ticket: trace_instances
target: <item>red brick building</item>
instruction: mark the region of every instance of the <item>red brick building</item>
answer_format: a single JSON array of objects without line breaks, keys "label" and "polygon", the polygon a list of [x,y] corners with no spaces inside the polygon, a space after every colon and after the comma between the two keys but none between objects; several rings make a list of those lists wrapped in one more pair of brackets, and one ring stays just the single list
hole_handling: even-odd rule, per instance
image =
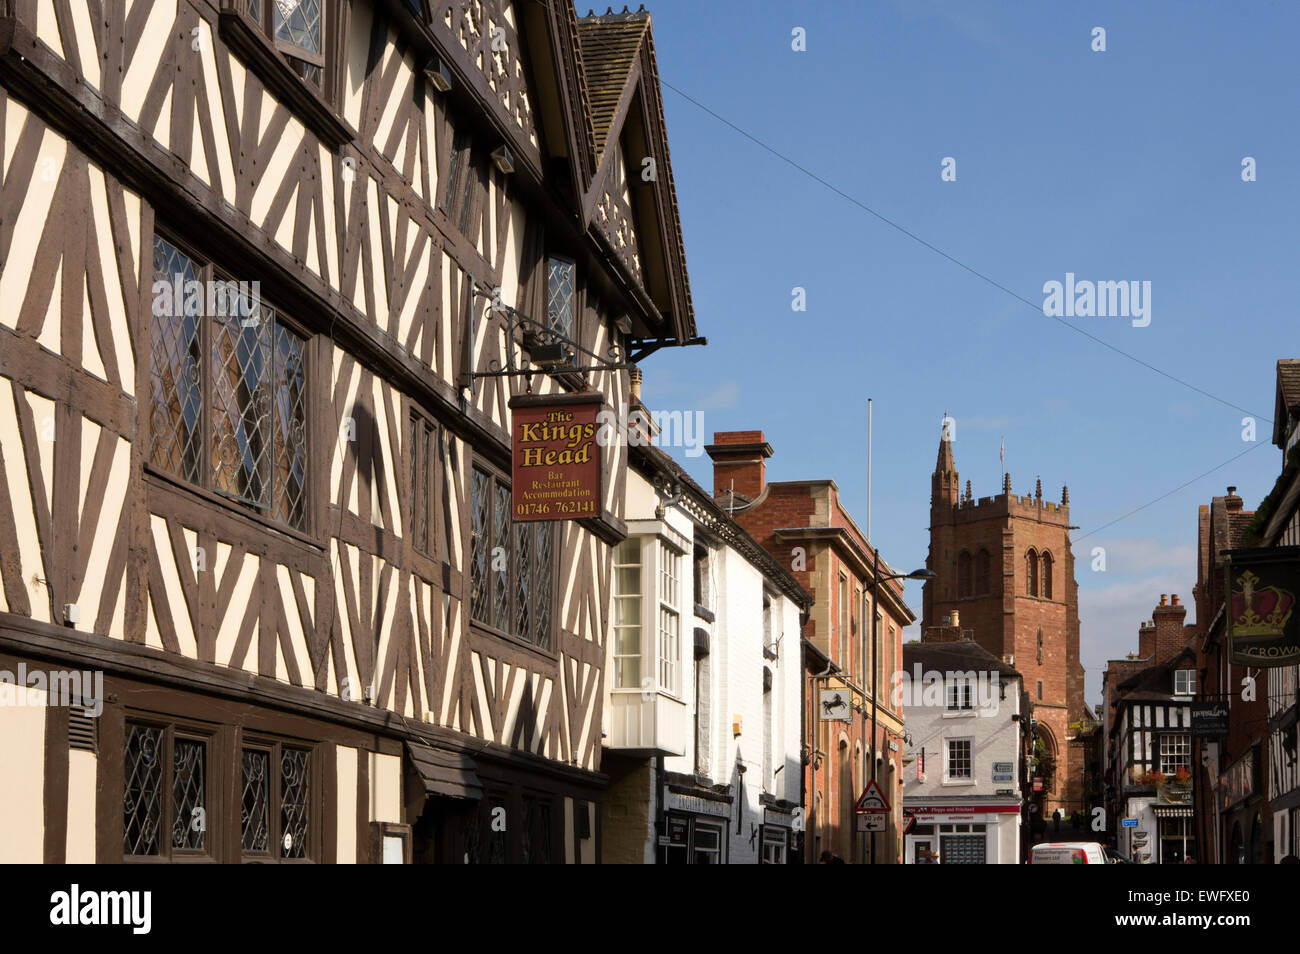
[{"label": "red brick building", "polygon": [[1087,719],[1084,698],[1084,672],[1080,662],[1077,590],[1069,533],[1068,487],[1063,490],[1060,504],[1043,501],[1040,481],[1033,495],[1013,496],[1009,473],[998,496],[974,499],[968,481],[962,494],[952,448],[945,431],[932,478],[930,545],[927,567],[937,575],[923,590],[923,628],[938,625],[955,610],[980,646],[1023,673],[1044,754],[1056,768],[1045,780],[1041,809],[1047,818],[1058,808],[1067,816],[1074,810],[1088,811],[1083,788],[1083,749],[1070,741],[1075,734],[1068,725]]},{"label": "red brick building", "polygon": [[[761,431],[717,432],[707,450],[714,463],[714,495],[740,525],[786,567],[814,599],[804,631],[807,668],[804,697],[806,860],[814,862],[827,850],[848,862],[898,863],[901,857],[903,725],[901,708],[891,697],[892,676],[902,665],[902,630],[916,619],[905,604],[900,580],[882,581],[880,586],[875,653],[870,626],[876,553],[841,502],[837,485],[830,479],[772,482],[765,480],[765,460],[774,453]],[[887,830],[870,838],[855,831],[853,808],[870,775],[874,752],[877,781],[891,804]],[[820,710],[822,689],[844,700],[844,722]],[[882,579],[896,572],[881,557],[878,570]],[[876,730],[874,742],[870,738],[874,699]]]},{"label": "red brick building", "polygon": [[1231,663],[1224,615],[1226,551],[1240,546],[1256,512],[1244,510],[1242,498],[1229,486],[1227,496],[1215,496],[1209,505],[1201,505],[1198,520],[1198,581],[1195,588],[1197,618],[1203,629],[1199,659],[1201,678],[1197,700],[1222,704],[1228,708],[1228,733],[1223,739],[1197,739],[1194,743],[1194,762],[1198,771],[1195,788],[1197,833],[1208,863],[1272,863],[1274,859],[1272,817],[1265,786],[1265,769],[1269,762],[1267,675],[1263,670]]}]

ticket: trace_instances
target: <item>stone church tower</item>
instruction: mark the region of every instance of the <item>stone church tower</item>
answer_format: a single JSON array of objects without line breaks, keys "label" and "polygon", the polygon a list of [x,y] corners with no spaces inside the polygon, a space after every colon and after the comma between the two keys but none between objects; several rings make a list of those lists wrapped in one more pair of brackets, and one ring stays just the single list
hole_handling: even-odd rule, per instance
[{"label": "stone church tower", "polygon": [[1067,817],[1076,808],[1086,813],[1093,807],[1083,803],[1083,747],[1068,741],[1076,734],[1068,725],[1084,717],[1084,673],[1080,662],[1077,590],[1069,533],[1068,487],[1063,490],[1060,504],[1043,501],[1040,480],[1033,495],[1014,496],[1009,475],[1005,475],[1000,495],[973,499],[968,480],[963,494],[947,430],[942,437],[932,483],[929,555],[926,566],[938,576],[924,584],[922,633],[943,624],[956,612],[958,628],[988,651],[1014,666],[1022,675],[1038,727],[1037,734],[1057,766],[1052,784],[1043,795],[1042,809],[1047,818],[1059,807]]}]

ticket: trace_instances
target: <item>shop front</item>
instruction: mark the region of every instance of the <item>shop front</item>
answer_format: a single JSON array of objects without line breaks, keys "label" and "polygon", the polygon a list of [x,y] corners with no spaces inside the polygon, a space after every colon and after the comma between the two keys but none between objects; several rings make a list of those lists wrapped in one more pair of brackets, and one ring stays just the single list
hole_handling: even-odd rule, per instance
[{"label": "shop front", "polygon": [[962,805],[905,805],[904,863],[909,864],[1013,864],[1019,861],[1020,805],[1013,802],[996,804]]}]

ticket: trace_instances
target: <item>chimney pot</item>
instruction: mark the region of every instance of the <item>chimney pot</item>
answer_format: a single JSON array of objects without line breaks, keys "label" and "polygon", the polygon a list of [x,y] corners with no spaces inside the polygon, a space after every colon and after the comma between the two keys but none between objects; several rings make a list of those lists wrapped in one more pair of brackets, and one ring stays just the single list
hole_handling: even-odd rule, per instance
[{"label": "chimney pot", "polygon": [[1172,605],[1176,606],[1180,605],[1179,596],[1178,594],[1173,594],[1171,599]]},{"label": "chimney pot", "polygon": [[1160,606],[1164,606],[1167,605],[1167,594],[1161,594],[1160,601]]}]

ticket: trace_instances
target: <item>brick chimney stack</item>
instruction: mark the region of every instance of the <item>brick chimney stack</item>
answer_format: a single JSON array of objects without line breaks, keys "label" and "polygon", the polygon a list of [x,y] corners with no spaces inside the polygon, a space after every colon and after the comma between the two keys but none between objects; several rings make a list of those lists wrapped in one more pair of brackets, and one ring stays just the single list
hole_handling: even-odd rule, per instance
[{"label": "brick chimney stack", "polygon": [[954,610],[942,618],[939,625],[929,627],[923,632],[922,643],[960,642],[964,639],[960,624],[959,611]]},{"label": "brick chimney stack", "polygon": [[1153,610],[1155,657],[1153,661],[1157,665],[1165,662],[1178,653],[1184,645],[1185,639],[1184,623],[1186,615],[1186,607],[1181,604],[1177,594],[1173,594],[1172,599],[1168,604],[1162,594],[1160,605]]},{"label": "brick chimney stack", "polygon": [[714,432],[712,444],[707,445],[705,449],[714,463],[714,479],[713,494],[715,498],[726,498],[733,488],[737,496],[751,502],[761,495],[765,487],[765,460],[773,455],[773,449],[766,441],[762,431],[735,431],[731,432]]},{"label": "brick chimney stack", "polygon": [[1236,495],[1236,486],[1229,486],[1227,489],[1227,496],[1224,498],[1226,510],[1230,512],[1236,512],[1243,510],[1243,498]]},{"label": "brick chimney stack", "polygon": [[1139,647],[1137,657],[1141,659],[1153,659],[1156,653],[1156,630],[1153,621],[1145,621],[1140,624],[1139,631]]}]

